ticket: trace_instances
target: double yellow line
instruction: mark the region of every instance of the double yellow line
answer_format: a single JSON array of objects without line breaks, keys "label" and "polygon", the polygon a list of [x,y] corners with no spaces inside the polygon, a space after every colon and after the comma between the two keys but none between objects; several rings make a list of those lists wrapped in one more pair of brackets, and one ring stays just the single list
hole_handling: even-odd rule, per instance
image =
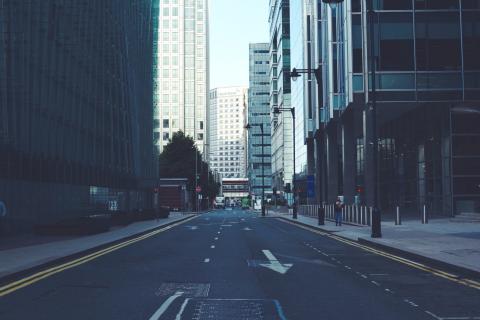
[{"label": "double yellow line", "polygon": [[351,240],[349,240],[331,233],[320,231],[316,229],[296,223],[292,222],[282,219],[280,219],[281,221],[323,236],[330,238],[375,254],[398,262],[443,278],[474,289],[480,290],[480,282],[473,280],[460,277],[457,275],[450,273],[434,268],[428,266],[424,264],[413,261],[387,252],[367,246]]},{"label": "double yellow line", "polygon": [[137,237],[106,248],[84,256],[66,263],[41,271],[29,276],[0,287],[0,298],[13,292],[42,280],[53,275],[83,264],[120,249],[151,237],[194,219],[197,216],[194,216],[153,231]]}]

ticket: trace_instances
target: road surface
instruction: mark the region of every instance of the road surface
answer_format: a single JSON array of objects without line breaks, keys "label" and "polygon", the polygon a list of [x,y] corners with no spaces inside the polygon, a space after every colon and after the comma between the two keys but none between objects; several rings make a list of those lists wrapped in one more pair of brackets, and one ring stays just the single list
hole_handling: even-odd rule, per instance
[{"label": "road surface", "polygon": [[0,290],[0,319],[116,319],[140,320],[159,319],[224,319],[228,320],[287,319],[429,319],[457,320],[480,319],[480,289],[425,270],[415,268],[401,260],[385,256],[380,252],[357,246],[353,243],[307,230],[280,219],[271,217],[263,218],[251,211],[231,210],[217,210],[174,226],[76,260],[71,263],[48,269],[29,278],[25,278]]}]

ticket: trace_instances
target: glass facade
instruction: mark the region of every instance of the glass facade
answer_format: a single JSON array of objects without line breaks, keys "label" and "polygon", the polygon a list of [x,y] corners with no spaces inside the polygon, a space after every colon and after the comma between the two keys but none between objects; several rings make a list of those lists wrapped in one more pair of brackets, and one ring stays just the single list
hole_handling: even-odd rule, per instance
[{"label": "glass facade", "polygon": [[205,127],[201,127],[201,123],[206,123],[207,119],[208,85],[208,0],[178,0],[176,1],[160,1],[159,11],[158,38],[161,39],[162,45],[157,47],[156,58],[156,87],[154,97],[154,119],[161,123],[166,119],[171,120],[168,127],[154,127],[154,138],[159,154],[168,142],[173,133],[181,130],[194,139],[200,151],[205,152],[207,131]]},{"label": "glass facade", "polygon": [[[211,170],[219,174],[221,178],[246,178],[246,165],[247,161],[246,138],[246,131],[245,129],[248,93],[248,89],[244,87],[224,87],[210,90],[209,101],[209,148],[210,152],[208,157]],[[202,122],[201,127],[205,126]]]},{"label": "glass facade", "polygon": [[155,177],[155,168],[152,130],[152,46],[153,42],[152,17],[152,1],[87,1],[54,0],[50,1],[7,1],[2,3],[0,25],[0,150],[0,199],[7,207],[8,216],[0,221],[12,228],[88,214],[108,209],[104,201],[101,208],[96,208],[92,198],[97,186],[119,203],[113,207],[121,211],[148,206],[147,193],[141,192],[139,186],[146,185],[144,180]]},{"label": "glass facade", "polygon": [[[324,86],[328,91],[325,97],[334,101],[329,103],[330,110],[339,110],[339,114],[330,111],[329,124],[352,127],[353,137],[339,142],[344,150],[351,148],[355,150],[355,182],[351,181],[343,175],[338,176],[339,192],[350,195],[355,190],[356,199],[371,205],[373,183],[371,179],[372,169],[370,114],[368,106],[372,95],[372,81],[369,60],[370,43],[373,44],[376,66],[376,78],[375,82],[379,139],[380,206],[383,211],[393,211],[397,205],[416,215],[425,206],[431,215],[452,215],[467,212],[480,212],[480,177],[478,168],[479,158],[476,146],[480,145],[479,133],[471,125],[480,122],[480,97],[480,65],[478,61],[480,37],[480,7],[477,1],[446,0],[442,1],[402,1],[374,0],[374,38],[370,40],[366,0],[346,1],[334,10],[322,4],[322,27],[324,31],[318,45],[325,63],[324,76],[329,81]],[[354,197],[347,197],[347,201],[354,201]],[[344,95],[344,99],[334,97],[338,95]],[[347,120],[350,114],[353,121]]]},{"label": "glass facade", "polygon": [[[262,196],[262,185],[266,194],[272,194],[271,163],[271,139],[270,135],[271,131],[270,122],[270,79],[269,75],[270,65],[269,43],[256,43],[249,46],[249,81],[248,104],[248,123],[251,127],[248,132],[248,175],[250,186],[250,191],[257,196]],[[262,150],[262,141],[263,143],[263,153]]]},{"label": "glass facade", "polygon": [[[288,75],[291,69],[290,52],[290,0],[270,0],[270,13],[269,17],[270,33],[270,108],[291,108],[291,81]],[[292,116],[290,112],[286,111],[279,114],[272,113],[271,124],[272,172],[272,185],[279,190],[283,190],[287,184],[292,185],[293,169],[293,129]]]}]

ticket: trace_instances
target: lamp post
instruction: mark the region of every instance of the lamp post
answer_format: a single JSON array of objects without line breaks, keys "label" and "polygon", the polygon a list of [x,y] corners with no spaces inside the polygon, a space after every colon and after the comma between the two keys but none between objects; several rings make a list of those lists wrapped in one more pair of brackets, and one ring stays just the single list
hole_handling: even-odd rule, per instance
[{"label": "lamp post", "polygon": [[[303,74],[313,74],[315,77],[317,82],[318,100],[323,96],[322,68],[322,64],[318,68],[312,69],[301,69],[293,68],[289,75],[292,80],[295,81]],[[321,188],[320,193],[320,211],[318,215],[318,225],[324,225],[324,220],[325,214],[324,216],[323,195],[323,188]],[[321,177],[320,182],[324,173],[323,166],[323,162],[321,159],[320,166]],[[322,143],[322,148],[324,151],[325,145],[325,141],[323,140]],[[325,130],[323,121],[322,123],[322,131]],[[323,108],[322,105],[318,107]],[[324,135],[323,133],[322,140]]]},{"label": "lamp post", "polygon": [[[373,0],[366,0],[368,15],[368,28],[369,37],[368,35],[369,51],[369,61],[371,73],[371,92],[369,96],[368,110],[368,114],[371,118],[372,128],[373,155],[372,163],[373,197],[372,227],[371,238],[378,238],[382,237],[381,228],[381,215],[378,203],[378,144],[377,121],[376,90],[376,69],[374,41],[374,22],[375,13],[373,4]],[[338,4],[343,2],[343,0],[322,0],[323,3],[329,4],[332,9]]]},{"label": "lamp post", "polygon": [[[264,128],[263,123],[259,123],[261,124],[254,124],[253,126],[259,126],[261,131],[261,141],[262,147],[261,145],[262,171],[262,197],[261,210],[261,214],[264,218],[265,214],[265,187],[264,160]],[[248,124],[244,127],[248,130],[251,129],[253,125]]]},{"label": "lamp post", "polygon": [[297,219],[297,210],[296,195],[297,185],[296,187],[295,170],[296,163],[295,154],[295,139],[296,135],[295,130],[295,108],[284,108],[274,107],[273,113],[278,115],[281,111],[282,112],[290,111],[292,115],[293,133],[293,178],[292,176],[294,202],[293,203],[293,213],[292,217],[293,219]]}]

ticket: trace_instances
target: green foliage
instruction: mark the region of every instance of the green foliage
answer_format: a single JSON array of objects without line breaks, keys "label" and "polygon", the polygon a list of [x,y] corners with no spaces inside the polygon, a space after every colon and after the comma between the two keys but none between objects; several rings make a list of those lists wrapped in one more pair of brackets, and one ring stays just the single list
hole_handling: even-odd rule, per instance
[{"label": "green foliage", "polygon": [[159,158],[159,166],[160,178],[188,178],[188,190],[193,193],[195,189],[195,157],[197,157],[197,163],[198,183],[202,189],[201,194],[205,197],[212,199],[219,193],[220,185],[215,183],[213,174],[208,169],[207,163],[203,161],[200,153],[196,147],[194,141],[191,137],[187,136],[181,131],[173,134],[172,138],[169,143],[165,146]]}]

